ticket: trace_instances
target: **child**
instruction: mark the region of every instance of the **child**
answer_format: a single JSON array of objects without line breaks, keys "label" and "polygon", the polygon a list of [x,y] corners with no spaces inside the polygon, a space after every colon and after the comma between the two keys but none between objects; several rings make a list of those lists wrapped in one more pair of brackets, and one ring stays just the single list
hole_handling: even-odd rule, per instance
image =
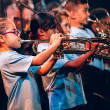
[{"label": "child", "polygon": [[[91,14],[96,16],[99,20],[99,21],[103,22],[99,24],[98,27],[99,31],[102,32],[102,31],[106,34],[110,35],[109,34],[110,26],[109,22],[110,24],[110,18],[109,14],[107,10],[103,8],[98,8],[91,10],[90,14],[91,12]],[[104,60],[104,70],[106,70],[110,71],[110,62],[106,60]],[[97,35],[100,36],[100,34]],[[107,51],[106,49],[105,52]],[[105,33],[105,32],[106,32],[107,33]]]},{"label": "child", "polygon": [[61,34],[53,34],[51,37],[50,43],[52,44],[49,48],[36,56],[29,56],[18,54],[17,52],[13,51],[13,48],[20,48],[21,44],[20,40],[21,40],[19,31],[16,28],[15,24],[11,21],[8,19],[4,18],[0,18],[0,55],[1,61],[0,66],[0,70],[3,80],[5,91],[8,97],[8,105],[7,109],[10,110],[41,110],[40,101],[38,90],[36,83],[34,79],[33,74],[29,73],[28,75],[28,70],[31,65],[35,66],[36,64],[37,66],[42,64],[47,60],[60,44],[61,40],[63,40],[66,38],[64,37],[60,37]]},{"label": "child", "polygon": [[[71,25],[70,23],[71,27],[70,34],[74,36],[81,37],[89,38],[93,38],[95,37],[92,31],[89,29],[84,28],[84,25],[87,25],[88,21],[87,23],[87,19],[89,18],[90,13],[88,11],[89,7],[88,5],[88,1],[86,0],[68,0],[65,6],[65,9],[69,12],[71,20]],[[94,63],[95,62],[91,62],[90,64],[95,66],[100,69],[103,70],[103,63],[102,63],[103,61],[98,59],[98,62],[97,59],[93,59],[97,61]],[[73,37],[70,37],[70,39],[73,39]]]},{"label": "child", "polygon": [[[91,47],[93,48],[93,51],[86,53],[88,54],[83,55],[77,59],[73,61],[70,62],[65,56],[64,59],[58,59],[58,60],[52,69],[47,75],[42,77],[44,88],[48,95],[49,101],[50,110],[54,110],[59,109],[57,110],[68,109],[73,108],[74,106],[82,104],[85,104],[86,102],[83,91],[81,82],[80,77],[79,75],[73,74],[73,72],[86,63],[87,58],[89,58],[94,52],[95,47]],[[37,36],[39,40],[45,40],[50,38],[48,37],[52,35],[51,34],[58,32],[57,27],[56,27],[53,29],[51,28],[51,24],[47,31],[44,31],[43,27],[42,29],[41,27],[44,26],[42,27],[46,26],[48,21],[49,21],[48,16],[52,16],[52,15],[44,13],[39,13],[32,18],[30,28],[33,34],[36,35],[36,31],[38,30],[38,32]],[[37,51],[40,52],[48,47],[50,45],[47,43],[42,43],[38,45]],[[37,26],[38,23],[40,27],[39,29],[35,28],[32,27]],[[42,69],[43,64],[40,69],[39,68],[38,73]],[[56,26],[56,24],[54,25]],[[70,72],[71,70],[71,74]]]},{"label": "child", "polygon": [[[57,29],[57,22],[56,20],[52,15],[48,14],[44,13],[46,14],[41,14],[42,15],[42,19],[37,19],[37,21],[35,17],[33,17],[32,21],[30,25],[31,25],[31,31],[28,39],[35,40],[41,39],[40,40],[43,38],[43,40],[45,36],[46,36],[50,37],[47,39],[50,39],[51,34],[49,34],[52,30],[52,34],[56,32],[58,32]],[[44,64],[40,67],[40,66],[37,68],[32,66],[31,65],[30,71],[35,72],[36,72],[38,68],[39,70],[37,73],[37,76],[36,79],[39,90],[41,101],[41,103],[42,109],[46,110],[45,109],[47,108],[48,110],[48,102],[47,95],[44,90],[43,87],[42,83],[41,76],[40,76],[42,73],[42,75],[48,73],[48,70],[54,65],[57,60],[58,59],[54,59],[54,61],[52,57],[47,61],[47,65],[46,63]],[[32,45],[34,44],[31,43],[27,43],[25,46],[24,54],[33,55],[35,54],[32,49]],[[37,51],[37,44],[35,47]],[[43,18],[44,16],[45,15],[45,18]],[[36,24],[36,25],[33,24],[37,23]],[[60,28],[59,28],[60,30],[62,29]],[[45,45],[45,43],[42,44]],[[56,30],[55,32],[53,31]],[[38,74],[40,74],[39,76]]]},{"label": "child", "polygon": [[109,24],[110,22],[110,18],[109,14],[107,10],[103,8],[96,8],[90,11],[92,12],[89,13],[92,13],[90,14],[96,16],[100,22],[97,27],[98,27],[99,33],[98,37],[99,36],[100,38],[100,32],[103,32],[101,33],[109,31],[108,32],[109,35],[110,24]]},{"label": "child", "polygon": [[54,16],[57,20],[57,22],[58,20],[60,24],[62,29],[62,33],[65,35],[69,34],[70,32],[70,19],[69,14],[66,10],[62,10],[57,8],[55,8],[53,9],[48,13]]},{"label": "child", "polygon": [[[65,7],[63,8],[68,11],[70,15],[71,27],[70,33],[71,35],[79,37],[91,38],[95,38],[94,34],[91,30],[84,28],[84,25],[87,25],[87,19],[89,18],[90,14],[88,11],[89,7],[88,4],[88,0],[68,0],[66,3]],[[101,85],[100,89],[99,88],[98,82],[96,86],[96,84],[94,80],[92,79],[91,79],[93,86],[91,86],[88,84],[90,86],[86,86],[89,88],[84,88],[85,90],[85,92],[93,93],[94,92],[99,92],[100,90],[101,89],[102,91],[102,85],[105,84],[105,80],[106,81],[103,76],[103,71],[102,71],[104,66],[103,65],[103,61],[102,59],[94,58],[93,62],[89,62],[91,63],[85,68],[81,72],[83,80],[88,78],[88,76],[93,77],[94,79],[96,78],[96,74],[101,77],[104,79],[102,79],[104,83],[99,84]],[[73,37],[72,36],[69,38],[73,39]],[[87,84],[85,81],[83,84]],[[90,82],[90,80],[87,81]],[[97,78],[96,80],[97,82]],[[73,45],[74,47],[74,44]],[[90,106],[91,108],[91,105]]]}]

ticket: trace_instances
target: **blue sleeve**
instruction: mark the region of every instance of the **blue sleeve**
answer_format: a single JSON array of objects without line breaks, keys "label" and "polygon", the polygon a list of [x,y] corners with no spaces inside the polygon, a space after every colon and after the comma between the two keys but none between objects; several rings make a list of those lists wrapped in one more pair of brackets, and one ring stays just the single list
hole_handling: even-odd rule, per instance
[{"label": "blue sleeve", "polygon": [[54,66],[53,65],[52,71],[54,71],[58,72],[61,68],[61,66],[62,68],[64,64],[69,61],[65,55],[64,58],[65,59],[58,59]]},{"label": "blue sleeve", "polygon": [[38,71],[41,66],[32,66],[28,69],[35,75],[37,71]]},{"label": "blue sleeve", "polygon": [[74,54],[65,54],[65,56],[69,59],[67,60],[72,61],[78,58],[80,55]]}]

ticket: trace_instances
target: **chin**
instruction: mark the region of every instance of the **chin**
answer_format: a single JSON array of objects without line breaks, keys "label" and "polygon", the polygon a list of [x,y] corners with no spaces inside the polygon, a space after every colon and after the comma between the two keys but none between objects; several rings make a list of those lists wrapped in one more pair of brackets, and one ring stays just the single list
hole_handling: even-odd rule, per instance
[{"label": "chin", "polygon": [[15,47],[17,48],[15,49],[18,49],[22,46],[20,45]]},{"label": "chin", "polygon": [[82,23],[85,25],[86,25],[89,23],[87,22]]},{"label": "chin", "polygon": [[20,48],[22,46],[20,45],[18,48]]}]

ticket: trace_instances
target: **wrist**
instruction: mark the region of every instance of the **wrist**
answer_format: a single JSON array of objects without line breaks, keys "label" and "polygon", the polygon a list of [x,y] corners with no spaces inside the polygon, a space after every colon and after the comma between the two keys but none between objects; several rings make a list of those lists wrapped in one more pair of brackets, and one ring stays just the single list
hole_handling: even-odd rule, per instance
[{"label": "wrist", "polygon": [[53,45],[51,46],[55,46],[58,47],[60,44],[56,42],[51,44]]}]

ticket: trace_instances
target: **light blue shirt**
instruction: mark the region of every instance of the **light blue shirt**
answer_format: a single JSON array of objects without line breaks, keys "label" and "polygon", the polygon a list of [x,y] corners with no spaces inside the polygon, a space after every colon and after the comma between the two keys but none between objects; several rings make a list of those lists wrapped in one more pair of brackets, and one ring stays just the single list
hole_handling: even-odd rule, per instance
[{"label": "light blue shirt", "polygon": [[39,94],[38,88],[35,80],[33,75],[31,71],[29,71],[29,68],[31,64],[34,57],[33,56],[29,56],[18,54],[17,52],[13,51],[8,51],[4,52],[1,52],[0,55],[1,62],[0,65],[0,69],[4,84],[5,91],[8,97],[8,110],[41,110],[41,106]]},{"label": "light blue shirt", "polygon": [[[64,59],[58,59],[58,60],[52,69],[46,76],[42,76],[42,77],[44,88],[48,95],[50,110],[62,110],[72,108],[78,105],[85,104],[86,104],[86,101],[82,87],[82,83],[81,78],[79,74],[77,75],[74,74],[74,73],[66,71],[67,70],[61,69],[65,63],[69,61],[64,55]],[[44,44],[40,44],[38,45],[38,49],[41,53],[42,49],[47,49],[45,48],[49,46],[49,44],[43,43]]]},{"label": "light blue shirt", "polygon": [[[85,29],[75,27],[71,27],[70,35],[77,36],[78,37],[91,38],[95,38],[95,36],[91,30],[85,28]],[[104,65],[103,60],[104,59],[94,58],[93,62],[91,62],[88,64],[96,67],[102,70],[104,69]],[[72,43],[73,46],[77,48],[75,45],[75,43]],[[74,39],[74,37],[70,36],[70,39]],[[75,54],[79,57],[81,55]],[[76,56],[76,58],[77,58],[77,57]]]}]

